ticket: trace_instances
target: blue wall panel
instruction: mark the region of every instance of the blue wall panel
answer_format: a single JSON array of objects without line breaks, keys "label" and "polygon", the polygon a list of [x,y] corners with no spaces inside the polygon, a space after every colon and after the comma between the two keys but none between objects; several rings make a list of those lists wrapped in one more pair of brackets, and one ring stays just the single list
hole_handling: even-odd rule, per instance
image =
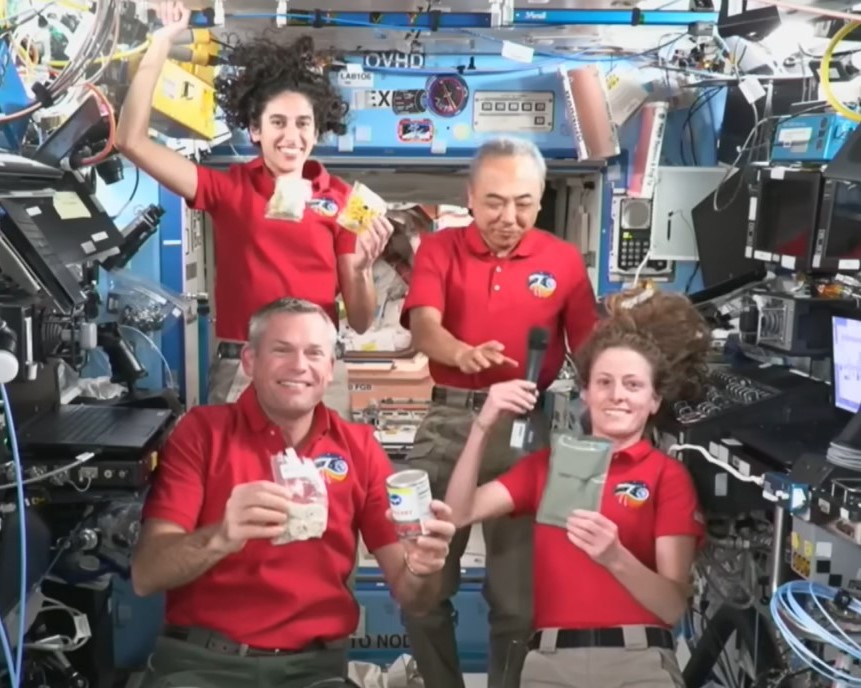
[{"label": "blue wall panel", "polygon": [[[124,179],[112,185],[106,185],[99,179],[96,195],[108,214],[113,217],[119,213],[114,223],[121,229],[134,219],[138,212],[152,203],[158,203],[159,185],[148,175],[141,173],[135,191],[136,173],[131,163],[126,163],[124,170]],[[164,368],[160,357],[145,340],[130,331],[123,331],[148,374],[139,383],[140,388],[156,390],[164,386]],[[131,259],[126,269],[138,276],[159,284],[163,282],[159,246],[159,233],[155,233]],[[93,376],[108,374],[107,357],[95,356],[86,373]],[[157,346],[161,346],[159,333],[148,333]],[[101,289],[104,297],[107,288],[106,279],[103,275]]]}]

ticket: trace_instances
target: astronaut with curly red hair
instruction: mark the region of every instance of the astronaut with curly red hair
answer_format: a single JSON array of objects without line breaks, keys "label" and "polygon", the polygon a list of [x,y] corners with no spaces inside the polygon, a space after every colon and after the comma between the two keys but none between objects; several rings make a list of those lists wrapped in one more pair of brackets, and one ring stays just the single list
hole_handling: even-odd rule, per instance
[{"label": "astronaut with curly red hair", "polygon": [[534,516],[534,631],[519,685],[525,688],[550,685],[571,688],[613,688],[632,685],[684,687],[674,649],[672,629],[687,609],[694,558],[705,531],[693,482],[682,463],[664,454],[650,442],[650,425],[665,406],[699,397],[705,379],[710,337],[708,326],[687,298],[642,287],[613,296],[605,302],[608,314],[576,355],[582,397],[590,418],[590,436],[556,435],[552,448],[528,454],[499,479],[477,487],[477,477],[489,432],[503,415],[528,413],[538,399],[535,384],[520,379],[492,385],[455,468],[446,497],[458,527],[508,515]]}]

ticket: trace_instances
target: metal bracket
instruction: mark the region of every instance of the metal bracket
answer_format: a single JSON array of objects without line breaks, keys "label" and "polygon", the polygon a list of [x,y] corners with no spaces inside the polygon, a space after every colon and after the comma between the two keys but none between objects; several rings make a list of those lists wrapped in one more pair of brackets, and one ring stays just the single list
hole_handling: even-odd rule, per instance
[{"label": "metal bracket", "polygon": [[512,26],[514,22],[514,0],[490,0],[490,22],[491,28],[499,28]]}]

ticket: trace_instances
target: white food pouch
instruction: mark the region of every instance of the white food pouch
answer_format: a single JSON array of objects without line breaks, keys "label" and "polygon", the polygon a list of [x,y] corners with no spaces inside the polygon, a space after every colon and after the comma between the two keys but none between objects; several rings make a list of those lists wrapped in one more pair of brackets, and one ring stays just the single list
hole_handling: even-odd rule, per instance
[{"label": "white food pouch", "polygon": [[361,234],[369,229],[374,218],[386,216],[388,208],[387,203],[377,194],[360,182],[355,182],[344,208],[337,219],[338,223],[346,229],[357,234]]},{"label": "white food pouch", "polygon": [[274,193],[267,203],[265,215],[268,219],[299,221],[303,218],[306,205],[311,199],[313,195],[312,183],[306,179],[281,176],[276,179]]},{"label": "white food pouch", "polygon": [[274,481],[287,489],[289,497],[287,520],[283,534],[271,541],[275,545],[282,545],[292,542],[320,538],[326,530],[328,519],[328,496],[325,480],[312,459],[302,458],[298,456],[294,449],[290,448],[272,457],[271,461]]}]

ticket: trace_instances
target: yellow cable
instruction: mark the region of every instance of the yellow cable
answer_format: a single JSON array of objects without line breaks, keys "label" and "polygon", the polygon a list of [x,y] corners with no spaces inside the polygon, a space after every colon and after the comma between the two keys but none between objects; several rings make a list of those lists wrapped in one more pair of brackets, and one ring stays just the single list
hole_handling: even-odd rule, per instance
[{"label": "yellow cable", "polygon": [[[116,52],[110,56],[98,58],[93,61],[95,63],[101,63],[105,61],[113,61],[127,59],[143,52],[149,47],[149,42],[148,40],[143,43],[128,50]],[[49,66],[56,68],[61,68],[66,66],[68,62],[66,61],[50,61]]]},{"label": "yellow cable", "polygon": [[830,79],[830,67],[833,54],[838,44],[849,35],[852,31],[861,26],[861,22],[852,22],[841,27],[835,34],[826,48],[822,60],[820,70],[820,79],[823,89],[823,94],[827,102],[839,114],[855,123],[861,123],[861,115],[847,107],[836,96],[833,91]]},{"label": "yellow cable", "polygon": [[88,13],[92,11],[91,7],[81,4],[73,2],[70,0],[39,0],[44,4],[49,3],[66,7],[79,12]]}]

